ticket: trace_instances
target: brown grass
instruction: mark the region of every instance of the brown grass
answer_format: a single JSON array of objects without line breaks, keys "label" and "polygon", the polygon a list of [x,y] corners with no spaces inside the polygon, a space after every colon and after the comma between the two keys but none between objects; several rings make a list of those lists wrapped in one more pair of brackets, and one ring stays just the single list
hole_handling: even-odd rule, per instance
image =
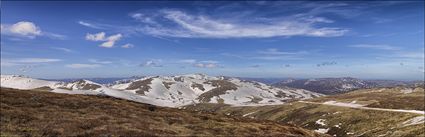
[{"label": "brown grass", "polygon": [[324,136],[295,126],[278,124],[270,121],[256,120],[252,120],[240,118],[235,118],[217,114],[195,112],[170,108],[165,108],[102,96],[73,95],[61,94],[39,91],[27,91],[1,88],[0,93],[1,100],[0,105],[1,110],[0,113],[0,129],[2,136]]},{"label": "brown grass", "polygon": [[[236,107],[227,105],[207,104],[201,104],[186,106],[185,109],[194,111],[225,114],[233,116],[248,117],[253,119],[266,120],[270,120],[285,123],[291,123],[309,129],[314,130],[322,128],[329,129],[328,134],[340,137],[363,136],[379,136],[404,137],[425,136],[425,126],[423,123],[409,126],[403,126],[403,122],[421,115],[417,114],[394,112],[389,112],[370,110],[366,110],[324,105],[300,103],[301,102],[290,102],[282,105],[251,107]],[[348,102],[357,101],[357,103],[366,105],[368,107],[382,108],[399,109],[424,110],[424,105],[425,93],[423,87],[416,87],[410,92],[401,92],[408,87],[396,87],[394,88],[385,88],[363,89],[344,94],[321,97],[307,100],[309,101],[324,102],[334,100],[340,102]],[[322,119],[326,120],[326,125],[315,124],[318,119]],[[339,124],[339,127],[334,126]],[[248,113],[251,115],[246,116]]]},{"label": "brown grass", "polygon": [[413,92],[411,93],[406,93],[400,92],[406,88],[402,87],[395,87],[393,88],[379,88],[369,89],[357,90],[349,93],[318,98],[313,99],[310,101],[320,102],[324,102],[332,100],[343,102],[348,102],[355,101],[362,104],[366,105],[368,107],[395,109],[421,110],[425,110],[425,94],[424,89],[420,87],[412,88]]}]

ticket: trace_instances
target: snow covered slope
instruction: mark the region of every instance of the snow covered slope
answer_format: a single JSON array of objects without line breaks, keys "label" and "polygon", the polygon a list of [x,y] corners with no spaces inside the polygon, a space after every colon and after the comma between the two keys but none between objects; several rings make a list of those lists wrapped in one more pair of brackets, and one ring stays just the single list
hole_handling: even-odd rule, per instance
[{"label": "snow covered slope", "polygon": [[59,84],[59,82],[49,81],[35,79],[23,76],[17,75],[1,75],[1,87],[5,87],[19,89],[32,89],[44,87],[55,87],[55,85]]},{"label": "snow covered slope", "polygon": [[140,79],[136,79],[124,82],[121,81],[109,87],[114,89],[125,90],[144,96],[161,100],[169,100],[175,103],[183,105],[193,103],[221,103],[235,105],[239,106],[244,105],[264,105],[281,104],[286,101],[292,99],[303,99],[321,96],[323,95],[305,90],[289,88],[282,89],[269,86],[262,83],[242,80],[235,78],[221,76],[217,77],[208,76],[203,74],[190,74],[190,75],[155,77],[145,77]]},{"label": "snow covered slope", "polygon": [[301,89],[287,88],[277,88],[266,85],[262,83],[242,80],[235,78],[226,77],[222,76],[218,77],[214,77],[201,74],[190,74],[192,75],[170,76],[164,76],[146,77],[127,80],[118,81],[114,84],[104,85],[86,80],[80,80],[69,83],[39,80],[26,77],[13,75],[1,75],[1,86],[4,87],[20,89],[31,89],[45,87],[50,88],[52,92],[74,94],[99,94],[145,103],[162,106],[177,107],[197,103],[221,103],[239,106],[269,105],[280,104],[293,99],[306,99],[321,96],[323,94],[316,93]]}]

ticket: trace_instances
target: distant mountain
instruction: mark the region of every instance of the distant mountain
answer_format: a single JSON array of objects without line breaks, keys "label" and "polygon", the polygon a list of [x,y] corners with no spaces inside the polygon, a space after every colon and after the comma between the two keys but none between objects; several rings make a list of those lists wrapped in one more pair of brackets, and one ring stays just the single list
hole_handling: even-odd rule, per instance
[{"label": "distant mountain", "polygon": [[325,94],[336,94],[345,93],[357,89],[369,88],[380,87],[384,87],[407,86],[414,86],[412,85],[423,83],[423,81],[405,81],[383,80],[363,80],[354,78],[346,77],[341,78],[328,78],[306,79],[289,79],[273,84],[273,86],[278,87],[288,87],[304,89],[315,92]]},{"label": "distant mountain", "polygon": [[275,88],[259,82],[243,80],[236,78],[221,76],[215,77],[202,74],[189,74],[191,75],[171,76],[165,76],[145,77],[145,78],[121,81],[117,81],[116,84],[111,85],[110,88],[115,89],[131,91],[137,94],[151,98],[171,101],[172,104],[179,104],[184,105],[190,103],[219,103],[235,105],[261,105],[280,104],[283,102],[293,99],[303,99],[321,96],[322,95],[310,91],[291,88]]},{"label": "distant mountain", "polygon": [[270,85],[275,83],[289,79],[291,78],[257,78],[241,77],[237,77],[242,80],[254,81]]},{"label": "distant mountain", "polygon": [[97,94],[109,96],[145,103],[161,106],[176,107],[192,104],[203,103],[209,103],[228,104],[237,106],[268,105],[281,104],[288,101],[296,99],[305,99],[322,96],[322,94],[311,92],[307,90],[284,87],[282,88],[277,88],[258,82],[243,80],[236,78],[222,76],[214,77],[201,74],[190,74],[192,75],[170,76],[154,76],[140,77],[132,79],[119,80],[111,84],[100,84],[87,80],[78,80],[70,82],[66,82],[50,81],[34,79],[22,76],[10,75],[1,75],[1,86],[4,87],[19,89],[40,89],[58,93],[79,94]]},{"label": "distant mountain", "polygon": [[112,83],[116,81],[124,79],[128,79],[128,77],[123,77],[121,78],[79,78],[63,79],[42,79],[44,80],[53,81],[70,82],[71,82],[83,79],[86,80],[92,81],[96,83],[103,84],[107,84]]}]

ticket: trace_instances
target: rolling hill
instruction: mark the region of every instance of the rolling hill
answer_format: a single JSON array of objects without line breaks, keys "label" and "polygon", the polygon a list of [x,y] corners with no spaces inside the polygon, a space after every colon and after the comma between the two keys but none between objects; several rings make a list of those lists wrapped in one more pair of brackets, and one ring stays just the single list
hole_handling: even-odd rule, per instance
[{"label": "rolling hill", "polygon": [[107,96],[91,95],[82,95],[60,94],[48,92],[41,90],[21,90],[1,88],[0,93],[0,117],[0,128],[1,136],[280,136],[303,137],[321,137],[326,135],[318,133],[295,126],[286,124],[280,124],[270,121],[246,119],[208,113],[201,113],[174,108],[158,107],[152,105],[139,103]]}]

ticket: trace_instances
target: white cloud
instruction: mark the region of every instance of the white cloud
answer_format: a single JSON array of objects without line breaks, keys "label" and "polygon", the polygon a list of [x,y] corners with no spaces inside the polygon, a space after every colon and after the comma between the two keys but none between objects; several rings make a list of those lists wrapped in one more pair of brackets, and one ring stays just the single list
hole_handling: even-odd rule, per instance
[{"label": "white cloud", "polygon": [[34,38],[37,36],[43,35],[42,34],[42,32],[40,28],[33,23],[31,22],[26,21],[22,21],[11,25],[1,25],[1,33],[4,34],[8,35],[25,37],[33,39]]},{"label": "white cloud", "polygon": [[66,36],[49,32],[43,32],[40,28],[40,27],[35,24],[35,23],[27,21],[21,21],[14,24],[1,24],[1,33],[2,35],[6,35],[18,37],[23,37],[33,39],[37,37],[38,36],[45,36],[54,39],[58,39],[62,40],[66,38]]},{"label": "white cloud", "polygon": [[[224,19],[210,17],[203,15],[196,16],[187,14],[184,12],[176,10],[163,10],[158,13],[162,15],[163,19],[168,20],[174,24],[174,26],[170,26],[164,27],[164,25],[152,24],[147,23],[145,27],[139,30],[148,34],[157,36],[180,37],[184,37],[191,38],[195,37],[208,38],[239,38],[246,37],[257,38],[272,37],[285,36],[283,37],[292,36],[301,36],[324,37],[331,37],[342,36],[349,30],[347,29],[332,27],[315,27],[317,23],[332,23],[333,21],[324,18],[312,17],[307,18],[303,17],[296,17],[281,19],[271,19],[266,22],[246,23],[248,21],[242,20],[231,21]],[[135,16],[139,14],[134,14]]]},{"label": "white cloud", "polygon": [[102,43],[100,46],[100,47],[111,48],[114,46],[115,42],[116,41],[109,41]]},{"label": "white cloud", "polygon": [[107,37],[105,32],[98,32],[100,33],[93,34],[87,33],[85,38],[87,39],[85,40],[94,41],[106,41],[104,42],[100,45],[100,47],[111,48],[115,45],[116,41],[120,40],[122,36],[122,34],[118,34],[112,35],[108,37]]},{"label": "white cloud", "polygon": [[67,64],[69,65],[65,65],[65,67],[78,69],[87,68],[91,69],[101,67],[101,65],[97,64]]},{"label": "white cloud", "polygon": [[116,35],[109,36],[107,39],[107,41],[117,41],[121,39],[122,35],[123,34],[114,34]]},{"label": "white cloud", "polygon": [[21,35],[28,36],[32,35],[34,36],[41,35],[41,31],[39,27],[34,24],[35,23],[24,21],[22,21],[15,24],[14,24],[10,27],[10,31],[13,33],[19,34]]},{"label": "white cloud", "polygon": [[130,43],[120,46],[123,48],[133,48],[135,46],[132,44],[128,44]]},{"label": "white cloud", "polygon": [[105,32],[98,32],[100,33],[93,34],[87,33],[85,38],[87,39],[85,40],[96,41],[105,41]]},{"label": "white cloud", "polygon": [[384,50],[400,50],[401,48],[388,45],[384,45],[372,44],[359,44],[355,45],[350,45],[347,47],[358,48],[367,48],[371,49]]}]

